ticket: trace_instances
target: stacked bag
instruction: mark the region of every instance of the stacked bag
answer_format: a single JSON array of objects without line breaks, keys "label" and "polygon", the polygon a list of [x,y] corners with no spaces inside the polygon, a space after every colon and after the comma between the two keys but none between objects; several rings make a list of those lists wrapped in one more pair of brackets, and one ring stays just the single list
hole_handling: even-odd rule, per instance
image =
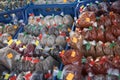
[{"label": "stacked bag", "polygon": [[[24,26],[24,32],[18,34],[18,38],[16,39],[12,39],[12,37],[15,33],[15,30],[17,30],[18,26],[16,22],[14,20],[13,24],[15,25],[8,24],[4,26],[3,25],[5,24],[0,24],[0,31],[1,35],[0,39],[1,43],[5,44],[1,44],[0,55],[0,79],[5,80],[53,80],[54,77],[57,76],[57,79],[66,80],[119,80],[120,72],[120,68],[119,64],[120,58],[120,7],[120,0],[118,0],[110,4],[106,2],[100,2],[102,3],[97,2],[94,4],[90,3],[85,6],[81,6],[79,11],[80,15],[76,21],[76,27],[75,31],[71,31],[71,27],[73,24],[73,18],[69,15],[51,15],[45,16],[45,17],[41,15],[39,16],[35,16],[34,14],[30,14],[28,21],[28,24]],[[52,0],[48,1],[41,1],[48,4],[53,3],[62,3],[62,1],[58,1],[54,2]],[[64,65],[64,66],[63,70],[59,70],[58,67],[61,62],[61,60]],[[71,46],[71,49],[67,50],[63,50],[65,49],[67,44]],[[39,4],[39,1],[36,1],[36,3]],[[20,23],[20,25],[25,25],[22,23]],[[9,34],[3,34],[7,32]],[[71,1],[73,0],[69,1],[67,2],[73,2]]]},{"label": "stacked bag", "polygon": [[0,3],[0,12],[3,12],[13,10],[18,9],[25,6],[29,3],[30,3],[30,0],[1,0]]},{"label": "stacked bag", "polygon": [[[82,53],[86,56],[93,56],[95,58],[100,56],[109,55],[119,55],[120,41],[119,39],[120,35],[120,27],[119,29],[120,21],[119,9],[118,7],[119,1],[115,1],[111,6],[107,3],[103,2],[98,4],[91,4],[83,8],[83,9],[77,21],[76,26],[77,27],[75,32],[71,32],[70,39],[71,37],[71,43],[70,43],[73,48],[77,48]],[[115,3],[116,5],[114,5]]]},{"label": "stacked bag", "polygon": [[[3,56],[3,52],[5,57],[1,58],[2,65],[8,69],[1,71],[1,79],[20,80],[24,80],[22,79],[29,80],[49,80],[53,79],[53,75],[52,73],[54,69],[54,67],[58,67],[61,61],[59,54],[60,53],[65,49],[69,35],[70,30],[71,32],[71,27],[73,23],[73,18],[69,15],[59,15],[53,16],[55,15],[43,17],[44,16],[34,16],[34,14],[30,14],[29,21],[28,19],[28,24],[24,26],[24,32],[18,34],[18,38],[16,39],[10,39],[5,41],[7,47],[4,48],[6,49],[1,49],[1,56]],[[8,52],[9,50],[14,52]],[[6,57],[9,56],[10,58]]]},{"label": "stacked bag", "polygon": [[[86,5],[87,6],[82,5],[79,10],[80,15],[76,21],[76,27],[75,31],[71,31],[70,34],[70,39],[69,43],[72,49],[70,50],[65,51],[65,53],[61,53],[61,56],[60,54],[63,64],[65,65],[62,72],[61,73],[61,79],[64,80],[119,80],[119,77],[120,73],[119,69],[120,45],[120,41],[119,36],[120,38],[120,32],[119,28],[120,24],[120,9],[119,4],[120,6],[120,2],[119,0],[114,2],[111,4],[106,3],[108,2],[104,2],[98,3],[100,2],[96,2],[96,4],[91,3]],[[77,52],[72,52],[72,51],[73,50]],[[82,63],[80,64],[78,66],[78,63]],[[81,55],[81,57],[78,56]]]}]

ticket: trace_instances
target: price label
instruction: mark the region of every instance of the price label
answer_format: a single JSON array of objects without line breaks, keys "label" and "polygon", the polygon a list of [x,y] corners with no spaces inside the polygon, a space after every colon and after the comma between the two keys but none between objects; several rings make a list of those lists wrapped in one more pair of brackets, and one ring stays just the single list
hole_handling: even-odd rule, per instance
[{"label": "price label", "polygon": [[66,78],[66,80],[73,80],[74,76],[74,74],[73,73],[69,73]]},{"label": "price label", "polygon": [[78,38],[74,37],[72,38],[72,42],[77,43],[77,39]]},{"label": "price label", "polygon": [[19,40],[17,41],[16,42],[17,45],[21,44],[21,41]]},{"label": "price label", "polygon": [[76,52],[74,51],[73,50],[71,56],[74,57],[76,56]]},{"label": "price label", "polygon": [[12,59],[13,58],[13,54],[11,53],[10,52],[7,56],[7,58]]},{"label": "price label", "polygon": [[70,30],[72,29],[68,28],[68,32],[72,31]]},{"label": "price label", "polygon": [[68,2],[66,1],[68,0],[63,0],[64,3]]},{"label": "price label", "polygon": [[12,38],[8,43],[8,45],[11,45],[13,42]]},{"label": "price label", "polygon": [[86,18],[86,22],[90,22],[90,18]]},{"label": "price label", "polygon": [[12,38],[12,36],[10,36],[9,35],[8,40],[11,40]]},{"label": "price label", "polygon": [[8,79],[10,76],[10,74],[6,74],[4,78],[5,80],[9,80]]},{"label": "price label", "polygon": [[17,26],[15,24],[14,29],[17,29]]},{"label": "price label", "polygon": [[36,47],[37,46],[39,45],[39,41],[37,39],[35,42]]},{"label": "price label", "polygon": [[24,44],[23,48],[25,49],[26,47]]}]

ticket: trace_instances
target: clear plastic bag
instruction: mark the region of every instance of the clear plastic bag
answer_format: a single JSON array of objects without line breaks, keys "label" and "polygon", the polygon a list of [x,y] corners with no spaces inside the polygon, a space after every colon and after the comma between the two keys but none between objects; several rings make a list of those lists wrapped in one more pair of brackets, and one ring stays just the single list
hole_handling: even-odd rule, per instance
[{"label": "clear plastic bag", "polygon": [[110,48],[110,44],[112,44],[108,42],[104,44],[106,45],[104,46],[103,47],[103,51],[105,55],[114,55],[113,50],[113,48]]},{"label": "clear plastic bag", "polygon": [[54,35],[58,36],[59,35],[59,31],[56,27],[52,27],[50,28],[49,28],[48,32],[50,35]]},{"label": "clear plastic bag", "polygon": [[95,13],[94,12],[86,11],[87,12],[83,12],[83,13],[79,15],[79,19],[77,21],[77,27],[82,28],[88,27],[93,25],[92,24],[91,22],[95,22],[96,18]]},{"label": "clear plastic bag", "polygon": [[3,33],[5,34],[2,34],[1,39],[2,42],[7,41],[9,36],[11,36],[11,35],[7,33]]},{"label": "clear plastic bag", "polygon": [[37,0],[39,1],[35,1],[34,4],[46,4],[46,1],[44,0]]},{"label": "clear plastic bag", "polygon": [[2,64],[10,70],[11,70],[14,65],[13,64],[14,62],[20,58],[20,54],[13,50],[7,47],[0,49],[1,55],[0,53],[1,57],[0,60],[1,64]]},{"label": "clear plastic bag", "polygon": [[56,45],[59,45],[63,47],[64,49],[66,45],[67,44],[65,38],[66,37],[60,36],[59,35],[56,39]]},{"label": "clear plastic bag", "polygon": [[35,36],[37,36],[41,33],[40,32],[39,26],[38,28],[37,26],[33,32]]},{"label": "clear plastic bag", "polygon": [[63,18],[64,24],[69,25],[67,26],[72,26],[73,24],[73,18],[69,15],[65,15]]},{"label": "clear plastic bag", "polygon": [[44,19],[44,25],[49,26],[51,26],[50,19],[53,17],[51,16],[46,16]]},{"label": "clear plastic bag", "polygon": [[35,64],[34,64],[29,61],[16,61],[14,64],[13,69],[11,70],[18,72],[22,72],[25,71],[23,72],[30,71],[34,71],[35,69]]},{"label": "clear plastic bag", "polygon": [[45,34],[42,36],[41,43],[41,44],[45,46],[47,42],[47,34]]},{"label": "clear plastic bag", "polygon": [[55,44],[56,36],[54,35],[50,35],[49,37],[48,35],[47,42],[47,46],[51,47],[52,46]]},{"label": "clear plastic bag", "polygon": [[63,23],[63,17],[62,17],[58,15],[57,14],[54,18],[56,25],[62,25]]},{"label": "clear plastic bag", "polygon": [[4,33],[3,32],[3,28],[4,27],[0,26],[0,34]]},{"label": "clear plastic bag", "polygon": [[96,55],[97,57],[104,56],[103,47],[102,42],[99,41],[96,45]]},{"label": "clear plastic bag", "polygon": [[[83,44],[84,36],[80,34],[77,32],[75,32],[71,31],[70,34],[70,43],[71,47],[74,47],[72,48],[77,49],[83,53],[84,53],[84,49],[81,48],[83,48]],[[82,52],[82,50],[83,50],[83,51]]]},{"label": "clear plastic bag", "polygon": [[114,47],[114,55],[120,55],[119,51],[120,53],[120,45],[116,43],[116,45]]},{"label": "clear plastic bag", "polygon": [[30,79],[31,80],[44,80],[44,73],[39,71],[37,71],[33,73]]},{"label": "clear plastic bag", "polygon": [[20,33],[19,32],[18,37],[17,39],[23,42],[24,37],[24,33]]},{"label": "clear plastic bag", "polygon": [[104,75],[95,75],[93,78],[93,80],[106,80],[106,76]]},{"label": "clear plastic bag", "polygon": [[115,12],[120,14],[120,0],[116,0],[118,1],[113,2],[111,8],[111,10]]},{"label": "clear plastic bag", "polygon": [[52,57],[51,56],[47,57],[44,61],[42,61],[37,64],[36,65],[35,67],[36,71],[40,71],[44,72],[50,70],[54,69],[53,68],[53,66],[58,66],[60,64]]},{"label": "clear plastic bag", "polygon": [[63,50],[64,50],[64,48],[58,45],[54,45],[53,49],[50,50],[50,55],[58,61],[61,62],[61,57],[60,59],[59,52]]},{"label": "clear plastic bag", "polygon": [[17,76],[17,80],[24,80],[24,76],[25,74],[26,73],[22,72]]},{"label": "clear plastic bag", "polygon": [[65,65],[70,64],[74,64],[78,63],[81,64],[81,61],[82,55],[78,50],[74,49],[70,49],[70,50],[64,52],[62,56],[61,56],[63,64]]},{"label": "clear plastic bag", "polygon": [[33,56],[35,47],[35,45],[31,44],[27,44],[27,48],[25,49],[24,50],[24,56]]},{"label": "clear plastic bag", "polygon": [[110,7],[110,5],[106,2],[101,2],[98,6],[102,12],[103,11],[108,12],[108,10]]},{"label": "clear plastic bag", "polygon": [[81,80],[81,67],[77,65],[66,65],[63,69],[62,75],[63,73],[63,79],[61,80]]},{"label": "clear plastic bag", "polygon": [[23,43],[27,44],[29,39],[29,35],[25,35],[22,41],[23,41]]}]

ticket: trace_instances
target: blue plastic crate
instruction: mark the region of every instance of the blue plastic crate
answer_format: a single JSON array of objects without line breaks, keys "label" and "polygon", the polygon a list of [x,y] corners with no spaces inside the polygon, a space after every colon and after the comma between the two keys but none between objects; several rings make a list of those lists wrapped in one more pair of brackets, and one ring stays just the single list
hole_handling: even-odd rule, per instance
[{"label": "blue plastic crate", "polygon": [[[55,14],[53,15],[60,15],[63,11],[64,14],[68,14],[72,16],[74,19],[75,15],[75,8],[77,4],[77,3],[73,4],[54,4],[40,5],[34,5],[28,6],[30,7],[25,10],[25,14],[26,24],[28,23],[29,14],[33,13],[35,16],[39,16],[40,14],[44,16]],[[59,68],[61,71],[63,67],[63,64],[61,64]],[[68,44],[67,43],[65,50],[68,50],[69,48]],[[53,79],[56,80],[56,79],[57,78]]]},{"label": "blue plastic crate", "polygon": [[[25,10],[25,16],[22,16],[25,18],[23,18],[26,25],[28,22],[29,14],[33,13],[36,17],[37,16],[41,14],[44,16],[55,14],[53,15],[59,15],[63,12],[65,14],[70,14],[74,19],[75,13],[74,15],[76,4],[78,3],[74,4],[57,4],[59,5],[55,4],[41,5],[32,5],[32,2]],[[19,27],[21,28],[18,30],[13,38],[16,39],[18,35],[18,33],[23,32],[24,31],[23,27]]]},{"label": "blue plastic crate", "polygon": [[[15,14],[17,16],[18,20],[23,20],[24,21],[25,20],[24,9],[25,8],[20,8],[22,9],[18,9],[10,11],[0,13],[0,22],[2,23],[6,23],[4,24],[9,23],[13,22],[12,21],[12,16],[10,15]],[[15,37],[17,34],[19,30],[18,28],[13,36],[13,39],[15,39]],[[20,25],[20,27],[21,27],[21,26]]]},{"label": "blue plastic crate", "polygon": [[25,9],[29,6],[25,6],[25,7],[14,10],[2,12],[0,14],[0,22],[5,23],[10,23],[12,19],[12,16],[10,15],[15,14],[17,16],[18,20],[22,20],[20,19],[25,20]]},{"label": "blue plastic crate", "polygon": [[75,7],[77,3],[75,4],[55,4],[41,5],[34,5],[28,6],[30,7],[26,9],[25,12],[25,20],[27,24],[28,22],[28,20],[29,14],[33,13],[36,17],[37,16],[41,14],[44,16],[48,15],[52,15],[52,14],[56,15],[60,15],[63,11],[64,14],[70,14],[73,18],[75,16],[74,11],[75,13]]},{"label": "blue plastic crate", "polygon": [[[18,20],[23,20],[25,23],[25,9],[30,6],[28,4],[27,6],[14,10],[3,12],[0,13],[0,22],[2,23],[6,23],[4,24],[8,23],[12,23],[12,14],[15,14]],[[20,32],[21,28],[21,27],[20,25],[19,29],[18,29],[13,37],[13,39],[16,39],[17,38],[17,34]]]},{"label": "blue plastic crate", "polygon": [[[41,14],[44,16],[51,15],[55,14],[53,15],[60,15],[63,11],[64,14],[68,14],[72,16],[74,19],[75,15],[75,8],[77,4],[77,3],[74,4],[54,4],[40,5],[32,5],[28,7],[25,11],[25,19],[26,23],[25,21],[26,25],[28,22],[29,14],[33,13],[35,16],[39,16]],[[69,46],[66,46],[66,50],[68,47]]]}]

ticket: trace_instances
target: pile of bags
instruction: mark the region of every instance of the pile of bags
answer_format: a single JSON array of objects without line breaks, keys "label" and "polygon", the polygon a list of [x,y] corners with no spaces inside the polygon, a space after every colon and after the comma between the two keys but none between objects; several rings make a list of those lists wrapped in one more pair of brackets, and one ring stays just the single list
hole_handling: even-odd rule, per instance
[{"label": "pile of bags", "polygon": [[[50,15],[43,17],[42,15],[38,16],[33,15],[35,14],[30,14],[30,16],[28,20],[28,24],[24,26],[24,32],[18,34],[18,38],[13,40],[10,36],[9,38],[7,37],[14,34],[14,27],[10,28],[1,26],[4,24],[1,24],[0,30],[1,36],[0,41],[6,43],[7,46],[1,49],[0,50],[0,72],[1,79],[8,80],[53,80],[54,77],[57,76],[57,79],[66,80],[119,80],[120,72],[120,68],[119,64],[120,60],[120,6],[120,2],[119,0],[110,4],[106,2],[100,2],[102,3],[97,2],[94,4],[91,3],[84,7],[84,6],[80,7],[80,14],[77,20],[76,21],[76,27],[75,31],[71,31],[71,28],[73,24],[73,18],[69,15]],[[58,65],[59,67],[61,62],[65,65],[64,66],[63,70],[59,70]],[[72,47],[68,50],[64,50],[67,44],[68,44]],[[49,1],[45,1],[40,2],[49,4],[54,2],[53,1]],[[61,3],[63,2],[59,0],[53,3]],[[4,35],[2,34],[6,31],[8,34]],[[16,23],[15,21],[13,27],[14,25],[16,29],[19,27],[16,28]],[[37,3],[39,4],[39,1],[34,1]]]},{"label": "pile of bags", "polygon": [[86,58],[82,56],[84,55],[83,54],[79,52],[79,51],[75,49],[71,49],[71,50],[66,51],[60,55],[64,65],[65,65],[62,71],[61,72],[60,78],[59,75],[58,77],[57,75],[58,79],[67,80],[89,80],[87,79],[94,80],[119,80],[120,70],[119,71],[120,67],[119,64],[120,56],[115,56],[111,55],[99,57],[98,56],[95,60],[94,58],[90,56]]},{"label": "pile of bags", "polygon": [[5,33],[7,33],[11,35],[12,37],[14,35],[16,31],[19,27],[18,25],[12,24],[11,23],[7,24],[1,23],[0,26],[0,33],[1,35]]},{"label": "pile of bags", "polygon": [[22,79],[29,80],[52,80],[54,77],[53,73],[55,67],[59,67],[61,62],[61,57],[60,59],[59,53],[63,52],[66,46],[69,39],[69,33],[71,30],[72,25],[73,23],[73,19],[70,15],[66,15],[62,16],[61,15],[41,17],[42,16],[35,16],[32,14],[31,13],[28,22],[28,24],[24,26],[24,32],[18,34],[18,38],[17,39],[13,39],[11,38],[6,40],[6,38],[4,43],[6,43],[7,47],[0,49],[1,55],[1,61],[0,59],[2,66],[0,67],[5,66],[3,67],[7,69],[2,69],[1,67],[1,79],[18,80],[24,80]]},{"label": "pile of bags", "polygon": [[30,3],[30,0],[0,0],[0,12],[8,11],[17,9],[23,7],[29,3]]},{"label": "pile of bags", "polygon": [[119,68],[119,58],[120,56],[116,56],[108,55],[110,56],[105,56],[96,58],[95,60],[91,57],[85,58],[87,59],[83,58],[82,62],[83,60],[83,68],[84,68],[82,72],[83,75],[84,73],[84,77],[86,75],[88,75],[86,78],[86,80],[89,78],[95,80],[99,79],[102,80],[119,80],[120,71],[119,70],[120,66]]},{"label": "pile of bags", "polygon": [[13,37],[14,39],[14,35],[15,36],[17,31],[23,24],[23,20],[19,20],[19,22],[15,14],[12,14],[12,20],[8,23],[0,23],[0,48],[2,48],[6,46],[7,46],[9,39],[10,41]]},{"label": "pile of bags", "polygon": [[47,34],[52,35],[53,34],[57,36],[63,33],[66,35],[68,35],[69,29],[71,29],[71,27],[73,23],[73,18],[69,15],[50,15],[43,17],[42,15],[38,16],[34,16],[34,14],[30,14],[30,16],[28,20],[28,24],[24,27],[25,32],[26,32],[33,35],[38,36],[40,34]]},{"label": "pile of bags", "polygon": [[93,4],[87,4],[87,6],[83,6],[83,4],[80,8],[80,14],[77,20],[76,21],[76,27],[75,31],[71,31],[70,34],[70,39],[69,43],[72,49],[68,50],[64,52],[60,53],[60,56],[64,65],[65,65],[62,71],[60,76],[57,75],[58,80],[59,79],[66,80],[119,80],[120,71],[119,69],[120,45],[120,38],[119,40],[120,34],[120,9],[119,4],[120,6],[120,2],[119,0],[114,2],[111,4],[106,3],[108,2],[104,2]]},{"label": "pile of bags", "polygon": [[119,55],[120,53],[120,35],[120,14],[119,9],[120,9],[118,5],[119,5],[119,1],[118,1],[111,3],[111,7],[107,2],[96,3],[98,4],[91,4],[85,7],[80,8],[80,13],[78,20],[76,22],[76,28],[75,32],[71,32],[70,35],[71,41],[70,43],[73,48],[77,49],[86,56],[93,56],[95,58],[100,56],[109,55]]},{"label": "pile of bags", "polygon": [[[38,75],[42,75],[42,74],[44,75],[37,79],[38,80],[42,79],[41,80],[43,79],[41,78],[45,78],[46,80],[50,77],[52,76],[52,71],[54,66],[59,66],[59,62],[55,60],[52,56],[43,57],[43,56],[36,57],[32,57],[24,56],[20,55],[19,53],[12,49],[8,47],[6,47],[1,49],[0,50],[0,63],[1,63],[0,67],[1,67],[0,69],[1,73],[0,71],[0,76],[2,76],[1,79],[3,79],[7,80],[5,79],[9,80],[7,79],[13,80],[13,79],[10,78],[16,77],[16,79],[14,79],[14,80],[18,79],[17,80],[21,79],[20,80],[24,78],[26,80],[33,80],[37,77],[34,77],[37,72],[38,73],[42,73],[40,74],[36,74]],[[33,79],[26,79],[26,77],[30,78],[30,77]],[[47,74],[51,75],[46,77]],[[28,74],[29,71],[29,76],[27,76]],[[21,78],[20,76],[21,74]],[[33,77],[31,77],[32,75]]]}]

